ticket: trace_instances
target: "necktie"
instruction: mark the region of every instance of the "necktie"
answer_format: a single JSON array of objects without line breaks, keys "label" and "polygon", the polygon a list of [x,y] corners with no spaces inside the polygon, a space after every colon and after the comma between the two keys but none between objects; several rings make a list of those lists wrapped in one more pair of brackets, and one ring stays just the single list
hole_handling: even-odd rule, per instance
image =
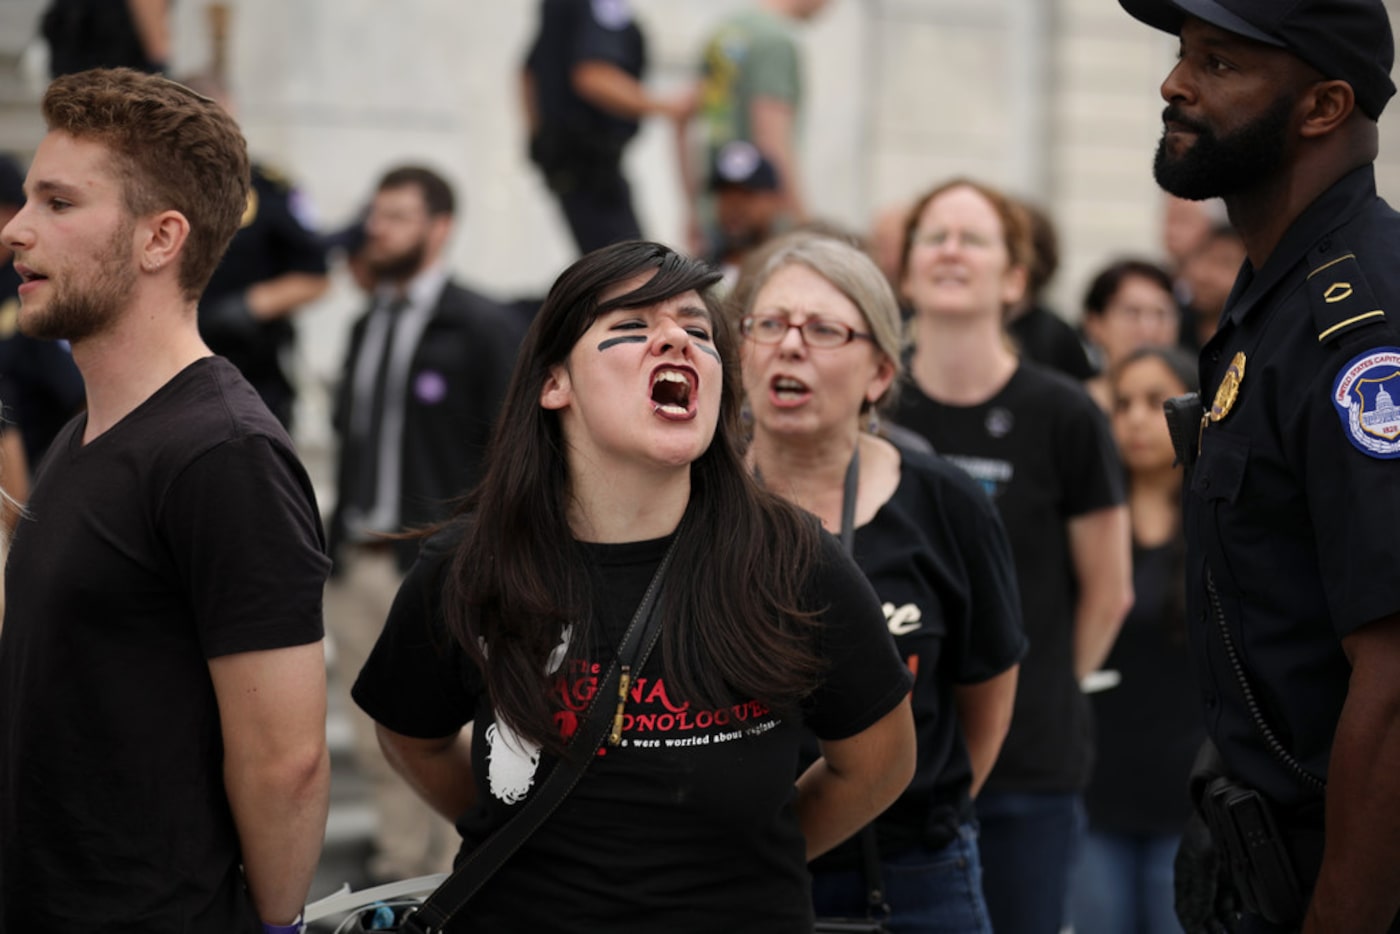
[{"label": "necktie", "polygon": [[375,506],[387,387],[399,321],[408,304],[407,298],[397,297],[386,308],[387,326],[378,332],[381,338],[379,348],[365,347],[361,353],[370,353],[377,349],[378,357],[371,393],[364,403],[369,406],[369,418],[362,434],[352,439],[353,475],[355,479],[349,502],[363,516],[369,515]]}]

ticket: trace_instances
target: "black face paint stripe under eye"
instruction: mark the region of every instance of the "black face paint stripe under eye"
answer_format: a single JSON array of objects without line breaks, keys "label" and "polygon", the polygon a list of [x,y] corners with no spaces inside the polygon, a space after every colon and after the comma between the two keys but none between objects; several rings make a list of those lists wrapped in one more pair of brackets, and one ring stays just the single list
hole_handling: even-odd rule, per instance
[{"label": "black face paint stripe under eye", "polygon": [[639,343],[644,343],[650,338],[640,335],[629,335],[610,338],[600,343],[597,348],[600,352],[620,344]]},{"label": "black face paint stripe under eye", "polygon": [[715,348],[700,343],[696,343],[692,345],[697,349],[712,356],[716,360],[722,362],[722,358],[720,354]]}]

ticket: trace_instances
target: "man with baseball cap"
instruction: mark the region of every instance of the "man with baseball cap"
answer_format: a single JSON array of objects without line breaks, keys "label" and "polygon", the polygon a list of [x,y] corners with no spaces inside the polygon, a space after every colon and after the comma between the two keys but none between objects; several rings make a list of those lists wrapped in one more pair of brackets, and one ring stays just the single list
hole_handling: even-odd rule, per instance
[{"label": "man with baseball cap", "polygon": [[784,207],[781,185],[775,167],[748,141],[736,140],[724,145],[715,153],[708,187],[714,198],[717,240],[708,259],[724,271],[726,287],[732,286],[746,257],[774,233]]},{"label": "man with baseball cap", "polygon": [[1168,404],[1179,453],[1186,464],[1187,619],[1207,724],[1216,752],[1191,783],[1198,814],[1177,858],[1177,910],[1187,931],[1371,932],[1391,930],[1400,906],[1400,577],[1394,545],[1400,517],[1400,216],[1375,194],[1378,120],[1392,94],[1393,31],[1381,0],[1119,0],[1126,11],[1146,24],[1180,36],[1180,58],[1162,85],[1164,132],[1154,160],[1155,178],[1167,192],[1190,199],[1223,198],[1248,256],[1200,362],[1202,394],[1195,408]]}]

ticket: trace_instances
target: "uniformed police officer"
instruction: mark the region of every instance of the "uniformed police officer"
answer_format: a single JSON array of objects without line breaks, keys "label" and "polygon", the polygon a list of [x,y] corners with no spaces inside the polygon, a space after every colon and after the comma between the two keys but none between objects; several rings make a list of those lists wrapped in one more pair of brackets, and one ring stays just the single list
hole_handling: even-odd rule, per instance
[{"label": "uniformed police officer", "polygon": [[[280,173],[256,161],[251,165],[251,187],[241,224],[201,298],[198,308],[200,334],[212,350],[231,361],[254,387],[275,416],[290,430],[296,396],[295,385],[285,369],[297,338],[291,316],[324,293],[329,285],[324,246],[310,226],[301,196]],[[211,98],[236,116],[231,96],[222,81],[210,74],[185,77],[184,84]]]},{"label": "uniformed police officer", "polygon": [[530,154],[559,203],[581,254],[623,240],[640,238],[640,229],[632,204],[630,187],[621,170],[622,153],[645,115],[663,114],[678,122],[685,120],[693,109],[692,96],[664,99],[650,95],[640,80],[646,65],[645,40],[626,0],[542,0],[539,29],[522,72],[525,113],[530,136]]},{"label": "uniformed police officer", "polygon": [[[1162,85],[1164,130],[1153,169],[1163,189],[1190,200],[1222,196],[1248,253],[1217,331],[1201,352],[1203,418],[1184,433],[1190,470],[1184,510],[1188,552],[1188,613],[1208,724],[1221,763],[1195,789],[1214,849],[1244,910],[1238,931],[1372,932],[1388,930],[1400,907],[1400,573],[1393,544],[1400,533],[1400,334],[1400,216],[1376,196],[1377,120],[1392,94],[1393,33],[1382,0],[1119,0],[1134,18],[1180,36],[1180,59]],[[1190,834],[1178,859],[1178,910],[1189,931],[1219,931],[1224,900],[1209,897],[1209,851]]]}]

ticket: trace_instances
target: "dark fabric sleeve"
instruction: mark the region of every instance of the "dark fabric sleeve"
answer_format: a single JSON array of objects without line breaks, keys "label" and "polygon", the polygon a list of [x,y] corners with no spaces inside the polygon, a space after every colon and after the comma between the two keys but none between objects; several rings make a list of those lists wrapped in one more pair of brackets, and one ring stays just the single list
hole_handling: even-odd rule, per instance
[{"label": "dark fabric sleeve", "polygon": [[942,543],[961,556],[967,597],[955,618],[947,619],[948,635],[944,651],[950,656],[948,668],[957,683],[970,684],[985,681],[1004,672],[1024,658],[1029,645],[1023,630],[1020,595],[1009,540],[992,500],[965,473],[948,465],[939,465],[939,502],[943,528],[949,541]]},{"label": "dark fabric sleeve", "polygon": [[[1400,525],[1400,460],[1369,456],[1351,444],[1332,399],[1332,385],[1339,369],[1364,349],[1355,348],[1315,376],[1289,436],[1299,440],[1295,450],[1301,451],[1308,507],[1315,532],[1317,561],[1334,629],[1340,638],[1369,623],[1400,612],[1400,575],[1396,572],[1394,554],[1389,545]],[[1400,344],[1389,334],[1379,347]]]},{"label": "dark fabric sleeve", "polygon": [[596,8],[601,3],[607,5],[609,0],[579,0],[575,31],[572,38],[570,64],[576,66],[586,61],[601,61],[625,69],[629,62],[629,31],[631,27],[630,19],[620,24],[601,21]]},{"label": "dark fabric sleeve", "polygon": [[447,632],[442,617],[441,594],[458,533],[442,533],[427,542],[400,587],[382,633],[352,688],[352,698],[371,718],[391,730],[407,736],[429,739],[453,735],[474,718],[480,679],[475,667]]},{"label": "dark fabric sleeve", "polygon": [[290,199],[296,196],[293,190],[284,185],[274,183],[267,185],[268,196],[261,209],[267,212],[280,273],[299,272],[325,276],[328,268],[325,256],[318,237],[306,228],[292,211]]},{"label": "dark fabric sleeve", "polygon": [[322,636],[322,595],[329,564],[315,501],[307,478],[291,451],[264,435],[253,434],[221,443],[194,460],[172,483],[163,500],[157,519],[184,584],[199,630],[199,642],[206,658],[317,642]]},{"label": "dark fabric sleeve", "polygon": [[822,555],[808,588],[812,595],[811,606],[822,608],[820,651],[828,667],[823,683],[804,705],[805,724],[822,740],[844,739],[863,731],[893,709],[912,687],[913,677],[900,658],[886,624],[880,601],[863,574],[833,536],[823,533]]},{"label": "dark fabric sleeve", "polygon": [[1124,503],[1125,497],[1122,470],[1106,417],[1093,400],[1075,385],[1067,381],[1057,394],[1056,410],[1050,414],[1055,419],[1054,454],[1062,496],[1063,515],[1070,518]]}]

